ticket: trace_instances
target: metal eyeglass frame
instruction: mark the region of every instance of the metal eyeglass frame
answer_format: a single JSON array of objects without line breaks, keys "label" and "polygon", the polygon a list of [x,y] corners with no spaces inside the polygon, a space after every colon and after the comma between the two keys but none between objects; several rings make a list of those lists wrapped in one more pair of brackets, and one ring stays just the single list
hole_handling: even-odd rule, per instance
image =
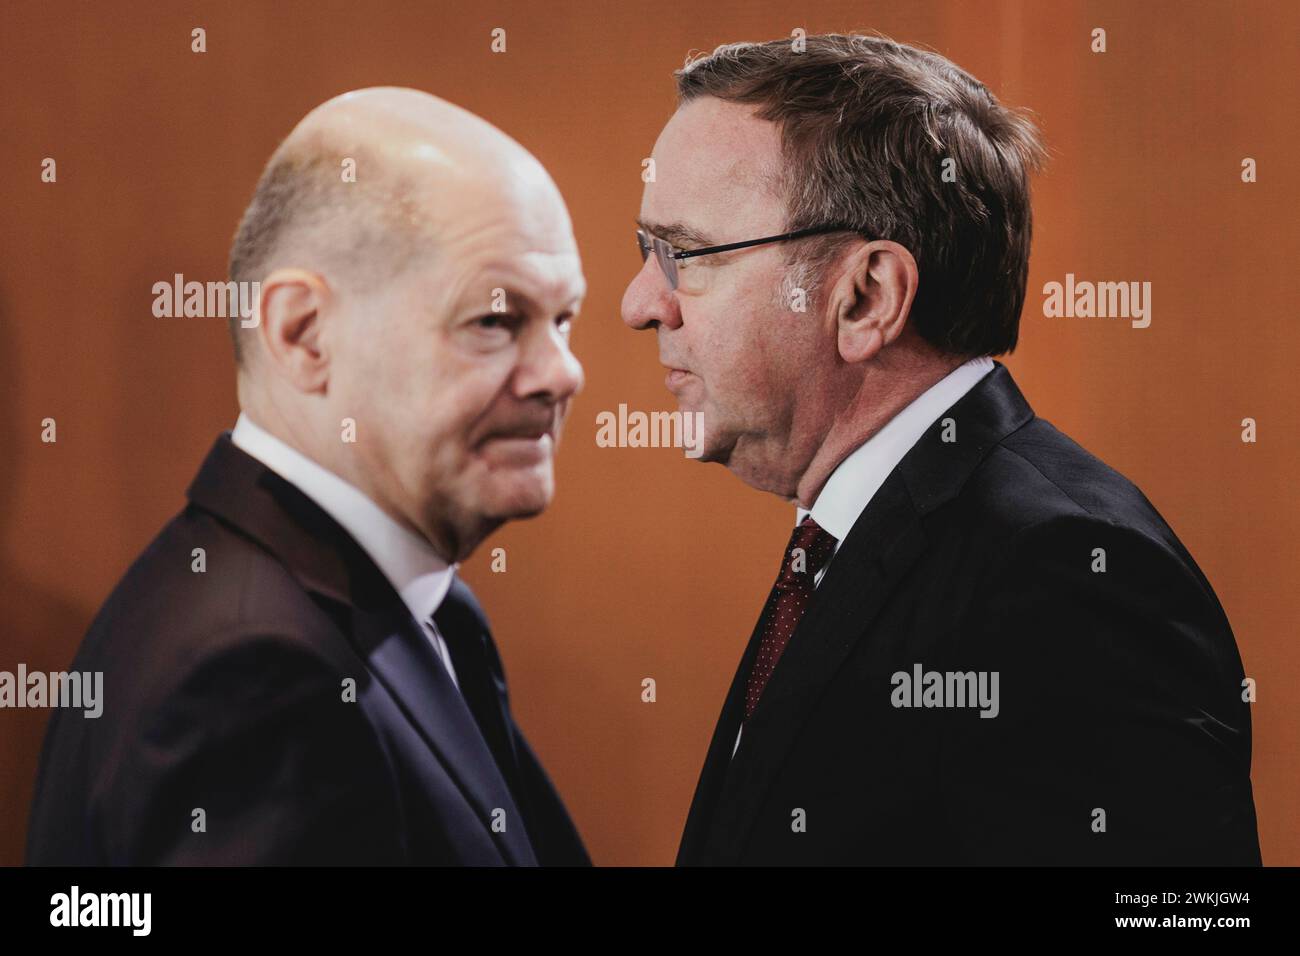
[{"label": "metal eyeglass frame", "polygon": [[767,237],[689,250],[679,250],[667,241],[648,233],[639,226],[636,231],[643,264],[653,251],[671,290],[675,291],[678,287],[677,261],[712,254],[741,249],[771,243],[791,240],[809,236],[841,231],[860,231],[851,227],[835,225],[803,229]]}]

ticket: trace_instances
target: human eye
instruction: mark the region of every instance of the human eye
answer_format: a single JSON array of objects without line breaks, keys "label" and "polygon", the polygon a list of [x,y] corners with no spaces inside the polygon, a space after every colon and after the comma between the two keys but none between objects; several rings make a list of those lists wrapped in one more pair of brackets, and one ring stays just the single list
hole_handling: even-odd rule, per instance
[{"label": "human eye", "polygon": [[479,328],[488,329],[515,329],[522,321],[522,317],[513,313],[498,313],[494,312],[477,317],[474,321]]},{"label": "human eye", "polygon": [[522,317],[516,314],[491,312],[474,317],[466,326],[476,342],[486,347],[509,344],[515,337],[522,322]]}]

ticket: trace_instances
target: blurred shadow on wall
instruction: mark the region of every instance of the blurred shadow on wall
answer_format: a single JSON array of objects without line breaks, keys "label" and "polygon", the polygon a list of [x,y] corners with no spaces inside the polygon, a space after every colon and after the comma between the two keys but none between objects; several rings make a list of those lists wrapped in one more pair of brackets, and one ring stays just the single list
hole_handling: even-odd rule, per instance
[{"label": "blurred shadow on wall", "polygon": [[[18,540],[12,532],[21,461],[45,448],[40,442],[40,417],[32,421],[16,418],[22,386],[8,301],[0,289],[0,410],[0,536],[0,655],[0,670],[16,675],[19,663],[25,664],[28,672],[66,670],[94,613],[25,575],[15,557],[28,549],[41,547],[41,539]],[[37,765],[50,710],[46,709],[0,709],[0,865],[17,865],[23,863],[25,838]],[[65,562],[72,574],[76,565]]]}]

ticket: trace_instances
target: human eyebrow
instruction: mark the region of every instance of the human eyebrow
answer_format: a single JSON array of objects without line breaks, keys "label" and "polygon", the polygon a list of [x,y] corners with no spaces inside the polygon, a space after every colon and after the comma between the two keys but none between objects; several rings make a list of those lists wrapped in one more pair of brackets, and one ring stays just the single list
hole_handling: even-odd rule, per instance
[{"label": "human eyebrow", "polygon": [[691,245],[702,248],[712,245],[710,239],[701,232],[683,222],[676,222],[665,224],[658,224],[638,218],[637,223],[643,230],[664,240],[676,246]]},{"label": "human eyebrow", "polygon": [[529,315],[550,313],[558,308],[560,313],[577,317],[585,298],[587,290],[585,281],[553,288],[549,303],[545,296],[540,296],[531,291],[528,283],[520,283],[495,277],[489,280],[493,288],[500,288],[504,294],[506,302],[522,313]]}]

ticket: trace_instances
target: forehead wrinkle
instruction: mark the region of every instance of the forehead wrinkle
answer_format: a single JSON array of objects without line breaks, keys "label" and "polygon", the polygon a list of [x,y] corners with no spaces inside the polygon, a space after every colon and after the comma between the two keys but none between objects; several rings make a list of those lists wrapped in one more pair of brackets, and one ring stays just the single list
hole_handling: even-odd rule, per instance
[{"label": "forehead wrinkle", "polygon": [[[660,167],[677,174],[673,179],[681,201],[694,204],[688,207],[710,217],[707,224],[719,228],[715,231],[726,237],[736,228],[747,234],[750,226],[765,229],[771,219],[778,223],[786,221],[786,159],[780,129],[775,123],[760,116],[755,106],[703,97],[683,104],[668,122],[655,146],[662,153]],[[708,246],[725,239],[703,242]],[[737,220],[751,220],[748,226]]]}]

